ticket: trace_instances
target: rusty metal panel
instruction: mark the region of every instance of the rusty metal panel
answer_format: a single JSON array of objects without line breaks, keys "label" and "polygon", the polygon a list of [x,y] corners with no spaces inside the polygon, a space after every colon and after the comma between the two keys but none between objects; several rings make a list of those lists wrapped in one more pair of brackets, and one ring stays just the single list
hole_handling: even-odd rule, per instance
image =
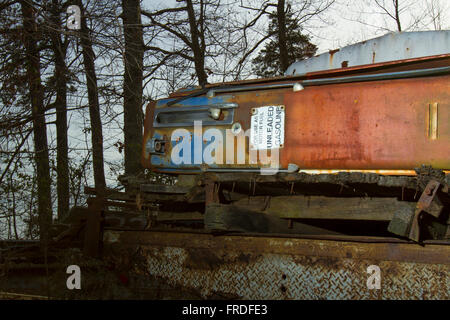
[{"label": "rusty metal panel", "polygon": [[[450,64],[450,53],[439,55],[312,72],[303,76],[256,80],[210,85],[196,96],[195,89],[175,93],[166,99],[162,99],[147,106],[142,157],[142,164],[145,168],[174,173],[197,173],[203,170],[205,164],[196,160],[194,154],[202,156],[202,152],[211,142],[204,138],[204,132],[212,128],[219,130],[226,141],[217,156],[221,161],[205,166],[211,169],[256,169],[264,166],[260,156],[254,164],[250,159],[248,136],[245,142],[244,163],[237,161],[236,148],[238,143],[235,138],[229,146],[226,131],[237,124],[244,132],[250,129],[252,109],[273,105],[285,107],[285,143],[279,151],[281,169],[288,169],[290,164],[310,172],[328,170],[369,170],[373,172],[389,172],[396,175],[411,175],[413,169],[423,164],[446,170],[450,169],[450,131],[449,126],[450,80],[448,73],[443,76],[417,76],[417,70],[429,71],[448,68]],[[200,118],[207,119],[200,132],[195,133],[192,123],[181,122],[155,126],[155,117],[163,110],[167,116],[195,109]],[[176,129],[186,129],[189,133],[191,159],[190,163],[175,164],[172,160],[172,150],[182,139],[171,140]],[[398,75],[405,70],[414,70],[404,79],[367,81],[371,74],[383,72],[383,78]],[[209,107],[223,106],[222,119],[209,119],[207,114]],[[352,82],[317,85],[317,80],[341,81],[350,77]],[[279,86],[306,84],[309,80],[309,85],[303,90],[283,88]],[[229,163],[225,156],[232,145],[236,161]],[[188,122],[192,122],[197,117],[190,114]],[[225,94],[209,94],[213,91],[225,92]],[[179,100],[185,93],[193,95]]]},{"label": "rusty metal panel", "polygon": [[[287,168],[291,162],[301,169],[380,170],[411,170],[424,164],[445,170],[450,169],[450,82],[448,76],[435,76],[433,77],[336,84],[309,87],[297,92],[287,89],[265,90],[236,93],[225,97],[217,96],[216,101],[236,103],[239,107],[234,111],[234,122],[239,122],[244,131],[250,128],[251,110],[256,107],[268,105],[284,105],[286,111],[285,142],[279,153],[281,168]],[[152,111],[150,107],[147,112],[144,141],[145,146],[154,139],[166,140],[166,147],[163,153],[149,155],[144,146],[143,157],[143,167],[176,171],[185,170],[200,170],[200,164],[194,164],[194,153],[202,150],[209,142],[202,139],[200,150],[192,143],[192,160],[190,164],[173,164],[171,157],[171,150],[179,141],[170,141],[172,134],[176,128],[152,128]],[[224,157],[222,164],[211,164],[210,167],[221,168],[260,167],[261,163],[253,164],[249,160],[249,144],[246,138],[245,164],[226,164]],[[203,126],[201,134],[210,128],[217,128],[226,137],[225,129],[230,129],[231,125]],[[163,100],[152,108],[160,108],[166,106]],[[192,142],[194,133],[192,127],[183,127],[190,132]],[[227,146],[225,142],[222,155],[226,154]]]},{"label": "rusty metal panel", "polygon": [[[441,169],[450,169],[450,83],[448,75],[441,77],[418,78],[367,83],[356,83],[311,87],[299,92],[289,92],[285,94],[286,118],[285,148],[281,154],[281,164],[295,163],[302,169],[411,169],[425,163]],[[439,103],[439,113],[435,113],[436,128],[435,139],[430,139],[428,133],[430,104]]]},{"label": "rusty metal panel", "polygon": [[[311,239],[231,236],[213,236],[205,234],[164,233],[154,232],[126,232],[108,231],[105,235],[105,244],[109,246],[116,245],[136,247],[146,262],[145,267],[141,272],[166,281],[173,286],[190,289],[200,293],[204,299],[215,295],[245,299],[450,299],[450,245],[429,244],[424,246],[408,243],[368,243]],[[367,285],[368,277],[367,268],[373,264],[380,268],[381,284],[380,289],[369,289]]]}]

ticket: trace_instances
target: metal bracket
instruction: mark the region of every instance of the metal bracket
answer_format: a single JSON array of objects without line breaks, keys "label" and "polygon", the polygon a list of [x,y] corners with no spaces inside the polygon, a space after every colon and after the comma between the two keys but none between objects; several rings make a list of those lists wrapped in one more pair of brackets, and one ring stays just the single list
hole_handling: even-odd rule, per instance
[{"label": "metal bracket", "polygon": [[434,180],[430,180],[424,190],[416,205],[416,206],[408,238],[414,241],[419,242],[420,232],[419,219],[422,212],[426,212],[436,217],[438,217],[443,207],[439,202],[436,196],[440,185],[438,181]]},{"label": "metal bracket", "polygon": [[[195,106],[179,107],[168,107],[155,109],[153,125],[154,128],[167,127],[183,127],[194,126],[194,120],[203,120],[202,125],[227,125],[233,123],[234,113],[234,109],[238,108],[238,103],[218,103],[216,104]],[[227,111],[227,113],[223,119],[219,118],[215,119],[211,116],[211,109],[218,109],[221,111]],[[165,120],[162,120],[164,116]]]}]

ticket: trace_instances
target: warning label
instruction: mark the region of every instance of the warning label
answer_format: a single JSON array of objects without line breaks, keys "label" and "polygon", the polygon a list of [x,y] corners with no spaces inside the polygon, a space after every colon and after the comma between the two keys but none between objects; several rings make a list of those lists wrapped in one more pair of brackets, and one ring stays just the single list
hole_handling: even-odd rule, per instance
[{"label": "warning label", "polygon": [[253,114],[251,117],[251,136],[250,134],[251,148],[254,150],[259,150],[280,148],[284,143],[284,134],[285,112],[285,107],[281,105],[279,106],[266,106],[253,109]]}]

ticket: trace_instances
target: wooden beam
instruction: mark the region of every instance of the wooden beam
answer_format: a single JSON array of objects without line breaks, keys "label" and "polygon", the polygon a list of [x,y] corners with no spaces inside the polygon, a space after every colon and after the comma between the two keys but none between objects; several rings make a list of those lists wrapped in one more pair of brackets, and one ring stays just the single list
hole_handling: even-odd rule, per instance
[{"label": "wooden beam", "polygon": [[261,211],[282,218],[289,218],[296,219],[300,218],[307,219],[336,219],[359,220],[367,220],[390,221],[396,212],[414,207],[416,204],[404,201],[399,201],[395,198],[352,198],[316,196],[278,196],[274,197],[256,196],[242,199],[232,203],[237,207],[245,208],[251,210]]},{"label": "wooden beam", "polygon": [[214,231],[241,232],[269,233],[280,234],[310,234],[308,235],[321,234],[336,235],[340,233],[334,231],[297,222],[291,221],[263,213],[259,213],[251,210],[240,207],[215,203],[206,204],[206,208],[204,220],[205,228]]}]

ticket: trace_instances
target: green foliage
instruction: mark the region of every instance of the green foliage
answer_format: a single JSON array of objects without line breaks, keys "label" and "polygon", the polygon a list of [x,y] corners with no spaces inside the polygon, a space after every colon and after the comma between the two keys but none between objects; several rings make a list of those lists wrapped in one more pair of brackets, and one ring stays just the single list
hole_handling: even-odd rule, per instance
[{"label": "green foliage", "polygon": [[[253,66],[253,72],[260,77],[272,77],[282,75],[285,70],[281,70],[279,41],[278,36],[278,21],[276,11],[270,15],[270,20],[268,33],[273,35],[273,37],[270,41],[266,43],[265,47],[261,50],[256,58],[252,60]],[[302,34],[302,28],[296,20],[289,4],[286,6],[286,35],[289,64],[301,60],[314,56],[317,50],[317,46],[311,43],[309,36]]]}]

